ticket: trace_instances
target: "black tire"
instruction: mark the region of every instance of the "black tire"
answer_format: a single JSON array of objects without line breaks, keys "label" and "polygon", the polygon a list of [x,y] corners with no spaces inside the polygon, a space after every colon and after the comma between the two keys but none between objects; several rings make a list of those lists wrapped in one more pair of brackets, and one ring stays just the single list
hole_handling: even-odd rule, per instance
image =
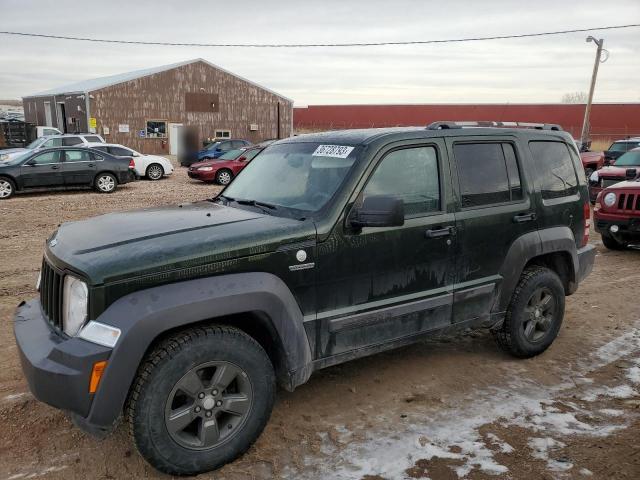
[{"label": "black tire", "polygon": [[233,174],[230,170],[226,169],[220,169],[216,174],[215,178],[215,182],[221,185],[228,185],[231,181],[233,178]]},{"label": "black tire", "polygon": [[[502,349],[519,358],[527,358],[535,356],[545,351],[556,338],[561,326],[564,314],[565,302],[565,295],[564,288],[560,279],[556,273],[547,268],[538,266],[531,266],[524,271],[514,292],[507,310],[504,322],[500,329],[494,331],[494,336],[498,344]],[[547,302],[548,310],[543,311],[533,307],[538,292],[541,292],[540,302]],[[548,305],[549,302],[553,302],[552,306]]]},{"label": "black tire", "polygon": [[146,178],[150,180],[155,181],[162,179],[165,173],[163,168],[160,164],[156,163],[151,163],[147,168],[145,172]]},{"label": "black tire", "polygon": [[15,193],[16,187],[14,181],[9,178],[5,177],[0,177],[0,200],[5,200],[12,197]]},{"label": "black tire", "polygon": [[[254,339],[238,329],[224,326],[209,326],[187,329],[164,341],[153,350],[142,363],[132,387],[125,412],[130,428],[130,432],[141,455],[158,470],[173,475],[193,475],[215,469],[233,460],[245,452],[259,436],[269,419],[275,399],[275,377],[272,365],[265,351]],[[234,377],[230,385],[236,388],[230,392],[242,392],[240,385],[249,385],[249,402],[243,418],[232,433],[230,423],[237,418],[227,414],[223,407],[206,418],[195,412],[203,409],[209,415],[212,411],[204,404],[217,390],[206,390],[214,386],[219,366],[207,367],[212,363],[221,363],[238,369],[243,375]],[[179,404],[175,411],[188,411],[191,417],[196,417],[187,427],[176,429],[171,426],[174,404],[180,393],[184,398],[192,397],[192,403]],[[184,446],[190,440],[208,437],[200,432],[210,428],[211,420],[215,420],[215,430],[221,440],[215,446]],[[194,391],[203,386],[203,401],[198,395],[188,396],[179,388],[192,372],[197,372],[198,386]],[[205,386],[205,368],[214,368],[209,385]],[[229,387],[224,387],[217,398],[229,398]],[[184,435],[185,441],[176,435]]]},{"label": "black tire", "polygon": [[608,249],[613,250],[622,250],[626,248],[626,244],[620,242],[612,236],[611,236],[607,234],[603,234],[601,235],[604,246]]},{"label": "black tire", "polygon": [[112,173],[103,172],[95,176],[94,182],[94,186],[95,190],[99,193],[104,193],[108,194],[112,193],[116,190],[118,183],[117,179]]}]

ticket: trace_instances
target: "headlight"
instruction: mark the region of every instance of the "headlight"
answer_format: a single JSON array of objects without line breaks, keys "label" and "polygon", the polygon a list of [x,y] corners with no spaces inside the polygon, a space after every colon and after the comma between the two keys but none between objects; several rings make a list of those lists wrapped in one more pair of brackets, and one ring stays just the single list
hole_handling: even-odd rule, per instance
[{"label": "headlight", "polygon": [[2,154],[1,156],[0,154],[0,161],[4,161],[8,159],[10,157],[6,154]]},{"label": "headlight", "polygon": [[590,175],[589,180],[592,182],[597,183],[599,179],[599,175],[597,171],[595,171]]},{"label": "headlight", "polygon": [[617,198],[615,193],[611,192],[609,192],[604,196],[603,201],[606,206],[611,207],[616,203]]},{"label": "headlight", "polygon": [[88,294],[88,289],[86,284],[73,276],[67,275],[64,280],[63,295],[63,331],[70,336],[75,336],[84,324],[87,318]]},{"label": "headlight", "polygon": [[203,166],[205,167],[200,167],[196,170],[201,171],[212,171],[213,169],[213,167],[209,166]]}]

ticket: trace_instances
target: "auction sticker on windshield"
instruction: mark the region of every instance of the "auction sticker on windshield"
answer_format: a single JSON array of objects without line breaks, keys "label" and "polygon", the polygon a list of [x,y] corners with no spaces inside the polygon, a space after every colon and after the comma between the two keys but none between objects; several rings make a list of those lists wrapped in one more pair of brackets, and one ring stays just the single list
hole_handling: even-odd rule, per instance
[{"label": "auction sticker on windshield", "polygon": [[341,158],[346,158],[353,151],[355,147],[350,146],[330,145],[319,145],[313,153],[312,156],[334,157]]}]

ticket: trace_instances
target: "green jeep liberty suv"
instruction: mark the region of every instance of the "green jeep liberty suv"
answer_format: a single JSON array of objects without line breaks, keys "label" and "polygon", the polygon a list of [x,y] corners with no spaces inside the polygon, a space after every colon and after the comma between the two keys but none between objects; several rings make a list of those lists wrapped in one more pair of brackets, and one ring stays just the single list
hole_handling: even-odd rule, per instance
[{"label": "green jeep liberty suv", "polygon": [[270,144],[217,198],[197,203],[119,213],[64,224],[47,240],[39,283],[40,299],[20,303],[13,324],[24,373],[35,398],[68,412],[78,426],[99,436],[108,433],[123,414],[139,452],[157,469],[172,474],[194,474],[219,467],[244,453],[262,432],[273,407],[277,384],[290,391],[309,380],[312,371],[458,329],[491,328],[499,345],[517,357],[531,357],[544,351],[557,336],[563,318],[565,299],[592,270],[595,252],[588,242],[590,215],[586,179],[571,136],[554,125],[534,128],[468,128],[442,121],[425,128],[350,130],[298,136]]}]

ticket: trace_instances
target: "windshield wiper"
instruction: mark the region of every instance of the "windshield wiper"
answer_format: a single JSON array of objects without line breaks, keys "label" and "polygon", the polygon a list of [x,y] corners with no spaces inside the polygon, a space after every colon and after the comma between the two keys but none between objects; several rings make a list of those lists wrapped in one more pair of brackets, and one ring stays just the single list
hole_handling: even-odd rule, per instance
[{"label": "windshield wiper", "polygon": [[268,208],[272,210],[276,210],[277,206],[269,203],[255,200],[251,199],[235,199],[234,201],[239,204],[246,205],[262,207]]}]

